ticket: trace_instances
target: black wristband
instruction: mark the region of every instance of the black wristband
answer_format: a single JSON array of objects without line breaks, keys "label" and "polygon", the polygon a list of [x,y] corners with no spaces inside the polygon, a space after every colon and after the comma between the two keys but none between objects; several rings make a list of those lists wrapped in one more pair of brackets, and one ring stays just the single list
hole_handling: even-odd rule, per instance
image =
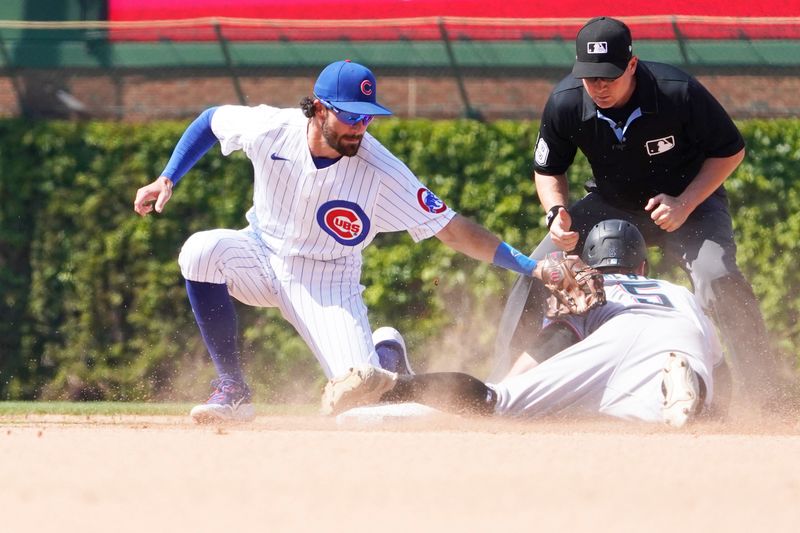
[{"label": "black wristband", "polygon": [[545,218],[546,224],[547,229],[549,230],[552,224],[560,209],[565,207],[562,205],[556,205],[551,207],[546,214]]}]

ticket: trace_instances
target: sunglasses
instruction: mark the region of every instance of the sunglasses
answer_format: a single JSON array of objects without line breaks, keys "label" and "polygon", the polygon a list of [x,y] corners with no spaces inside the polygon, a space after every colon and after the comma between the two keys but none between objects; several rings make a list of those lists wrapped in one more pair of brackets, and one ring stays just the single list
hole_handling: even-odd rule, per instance
[{"label": "sunglasses", "polygon": [[587,82],[592,83],[597,83],[602,82],[611,83],[620,78],[618,77],[614,78],[602,77],[587,77],[589,78],[584,78]]},{"label": "sunglasses", "polygon": [[319,99],[322,104],[328,109],[334,112],[338,120],[350,126],[355,125],[360,122],[363,122],[364,126],[368,126],[374,118],[374,115],[353,113],[341,110],[335,107],[325,100]]}]

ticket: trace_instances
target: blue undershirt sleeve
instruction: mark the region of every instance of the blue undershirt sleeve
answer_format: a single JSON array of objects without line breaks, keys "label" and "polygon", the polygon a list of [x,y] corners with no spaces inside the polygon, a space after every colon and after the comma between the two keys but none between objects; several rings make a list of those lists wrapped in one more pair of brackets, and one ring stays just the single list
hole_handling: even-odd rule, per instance
[{"label": "blue undershirt sleeve", "polygon": [[531,276],[537,264],[537,262],[514,248],[505,242],[501,242],[496,249],[493,260],[493,264],[519,273],[525,275]]},{"label": "blue undershirt sleeve", "polygon": [[211,118],[218,107],[211,107],[199,115],[187,128],[179,140],[173,152],[171,157],[161,175],[168,177],[175,185],[194,165],[218,140],[211,129]]}]

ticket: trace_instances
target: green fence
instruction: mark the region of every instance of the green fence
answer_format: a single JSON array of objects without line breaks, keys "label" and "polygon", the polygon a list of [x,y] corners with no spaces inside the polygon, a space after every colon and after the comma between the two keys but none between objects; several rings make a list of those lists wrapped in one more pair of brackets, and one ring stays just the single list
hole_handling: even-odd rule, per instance
[{"label": "green fence", "polygon": [[[366,41],[348,38],[325,40],[292,40],[275,38],[253,41],[240,41],[235,38],[236,28],[216,32],[216,41],[200,42],[165,39],[147,42],[109,40],[109,29],[115,24],[101,21],[65,22],[21,22],[0,20],[1,67],[8,69],[36,68],[41,69],[69,68],[73,69],[197,67],[220,68],[268,68],[321,66],[343,56],[379,67],[430,69],[453,67],[477,69],[530,69],[565,68],[572,64],[575,54],[573,39],[512,39],[474,40],[452,37],[445,31],[438,40],[410,40],[406,39]],[[686,39],[677,34],[674,38],[655,40],[636,40],[635,51],[640,56],[689,68],[788,68],[800,66],[800,39]]]}]

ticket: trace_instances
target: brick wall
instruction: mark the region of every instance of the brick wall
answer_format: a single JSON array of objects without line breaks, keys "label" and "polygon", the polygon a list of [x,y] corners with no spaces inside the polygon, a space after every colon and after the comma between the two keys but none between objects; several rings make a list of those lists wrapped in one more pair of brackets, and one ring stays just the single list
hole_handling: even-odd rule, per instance
[{"label": "brick wall", "polygon": [[[317,72],[247,72],[235,78],[219,70],[163,70],[124,72],[83,71],[16,71],[13,76],[0,76],[0,116],[19,116],[24,108],[28,117],[77,117],[143,121],[155,119],[180,119],[192,117],[206,107],[223,103],[240,103],[240,93],[244,102],[250,105],[265,103],[281,107],[295,107],[301,97],[310,94]],[[697,77],[735,118],[800,116],[800,73],[768,74],[697,73]],[[565,72],[555,71],[528,76],[518,73],[502,76],[472,72],[465,76],[464,89],[472,107],[488,119],[511,118],[538,118],[553,86]],[[452,118],[465,115],[465,106],[456,79],[447,73],[378,72],[379,100],[402,117]]]}]

